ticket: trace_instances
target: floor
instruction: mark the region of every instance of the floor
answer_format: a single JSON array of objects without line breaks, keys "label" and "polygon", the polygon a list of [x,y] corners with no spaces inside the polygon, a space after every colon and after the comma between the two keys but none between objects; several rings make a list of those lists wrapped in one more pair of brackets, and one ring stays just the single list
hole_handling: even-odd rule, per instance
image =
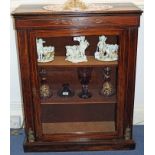
[{"label": "floor", "polygon": [[23,146],[22,146],[24,138],[24,133],[22,129],[19,133],[19,135],[11,135],[10,140],[10,149],[11,155],[144,155],[144,126],[142,125],[136,125],[138,126],[134,126],[133,132],[133,136],[136,143],[136,148],[135,150],[125,151],[98,151],[74,152],[59,152],[41,153],[24,153],[23,150]]}]

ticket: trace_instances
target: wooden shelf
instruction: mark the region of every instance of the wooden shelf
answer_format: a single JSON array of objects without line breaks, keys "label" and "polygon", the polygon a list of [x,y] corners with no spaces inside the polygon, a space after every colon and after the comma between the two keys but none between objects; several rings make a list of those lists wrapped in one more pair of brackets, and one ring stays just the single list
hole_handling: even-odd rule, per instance
[{"label": "wooden shelf", "polygon": [[57,133],[55,134],[64,133],[75,133],[73,132],[80,133],[84,133],[85,131],[90,132],[115,132],[115,122],[113,121],[100,121],[96,122],[96,121],[94,122],[67,122],[63,123],[65,122],[53,123],[42,123],[43,131],[44,134],[53,134]]},{"label": "wooden shelf", "polygon": [[94,67],[109,66],[114,66],[118,65],[118,61],[113,61],[107,62],[99,61],[94,58],[94,56],[90,56],[86,57],[88,58],[88,61],[86,62],[77,63],[73,63],[68,61],[66,61],[64,56],[56,56],[54,61],[53,61],[46,63],[38,63],[38,66],[41,67],[89,67],[93,66]]},{"label": "wooden shelf", "polygon": [[117,103],[117,100],[116,95],[115,95],[111,97],[105,97],[100,95],[98,91],[94,89],[95,90],[90,90],[91,94],[92,92],[92,97],[88,99],[83,99],[78,96],[78,93],[81,91],[79,90],[78,89],[73,97],[65,98],[67,97],[60,97],[58,96],[56,91],[53,91],[53,94],[51,98],[45,99],[41,99],[41,104],[93,104],[95,103],[100,104],[104,104]]}]

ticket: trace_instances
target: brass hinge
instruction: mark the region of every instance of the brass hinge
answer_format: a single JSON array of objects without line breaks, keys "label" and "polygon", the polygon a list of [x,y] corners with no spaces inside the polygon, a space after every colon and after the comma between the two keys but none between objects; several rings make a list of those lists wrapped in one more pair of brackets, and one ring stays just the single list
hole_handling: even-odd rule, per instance
[{"label": "brass hinge", "polygon": [[127,127],[125,131],[125,135],[123,136],[125,136],[125,140],[130,140],[131,138],[131,128],[129,127]]},{"label": "brass hinge", "polygon": [[31,143],[35,141],[35,138],[33,130],[30,128],[29,127],[28,136],[28,141]]}]

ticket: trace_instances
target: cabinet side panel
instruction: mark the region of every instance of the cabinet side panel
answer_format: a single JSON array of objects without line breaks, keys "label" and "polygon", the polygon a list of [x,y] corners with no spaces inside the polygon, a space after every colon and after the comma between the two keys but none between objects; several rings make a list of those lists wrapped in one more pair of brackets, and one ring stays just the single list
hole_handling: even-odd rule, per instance
[{"label": "cabinet side panel", "polygon": [[127,77],[127,82],[126,101],[124,117],[125,119],[124,125],[125,129],[130,128],[131,130],[130,137],[130,139],[132,135],[132,131],[133,115],[134,102],[135,86],[135,81],[136,65],[137,48],[138,29],[139,28],[130,28],[128,31],[128,54],[127,59],[128,57]]},{"label": "cabinet side panel", "polygon": [[27,31],[19,30],[17,31],[18,43],[18,49],[20,65],[21,79],[22,88],[23,102],[24,110],[25,128],[27,134],[28,132],[28,130],[31,129],[34,131],[34,123],[32,117],[33,119],[33,107],[32,96],[31,81],[30,70],[29,61],[28,44],[28,40]]}]

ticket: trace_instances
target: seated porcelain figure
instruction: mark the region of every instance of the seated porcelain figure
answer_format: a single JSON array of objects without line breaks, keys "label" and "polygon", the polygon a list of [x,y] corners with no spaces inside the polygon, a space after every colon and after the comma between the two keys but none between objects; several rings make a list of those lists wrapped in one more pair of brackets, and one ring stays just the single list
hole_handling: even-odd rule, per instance
[{"label": "seated porcelain figure", "polygon": [[95,59],[102,61],[113,61],[118,60],[118,50],[119,46],[116,44],[108,44],[106,43],[107,37],[106,37],[103,35],[99,37],[99,41],[97,45],[97,51],[95,53]]},{"label": "seated porcelain figure", "polygon": [[37,48],[38,60],[36,61],[41,62],[49,62],[54,60],[54,52],[55,48],[52,46],[44,46],[42,45],[46,42],[42,40],[44,39],[39,38],[41,39],[36,39]]},{"label": "seated porcelain figure", "polygon": [[86,48],[90,45],[89,44],[87,40],[85,40],[85,36],[81,36],[79,37],[74,37],[73,39],[74,41],[78,41],[79,43],[79,45],[75,45],[71,46],[67,45],[69,46],[66,46],[66,59],[64,59],[73,63],[86,62],[87,60],[87,56],[86,58],[85,52]]}]

